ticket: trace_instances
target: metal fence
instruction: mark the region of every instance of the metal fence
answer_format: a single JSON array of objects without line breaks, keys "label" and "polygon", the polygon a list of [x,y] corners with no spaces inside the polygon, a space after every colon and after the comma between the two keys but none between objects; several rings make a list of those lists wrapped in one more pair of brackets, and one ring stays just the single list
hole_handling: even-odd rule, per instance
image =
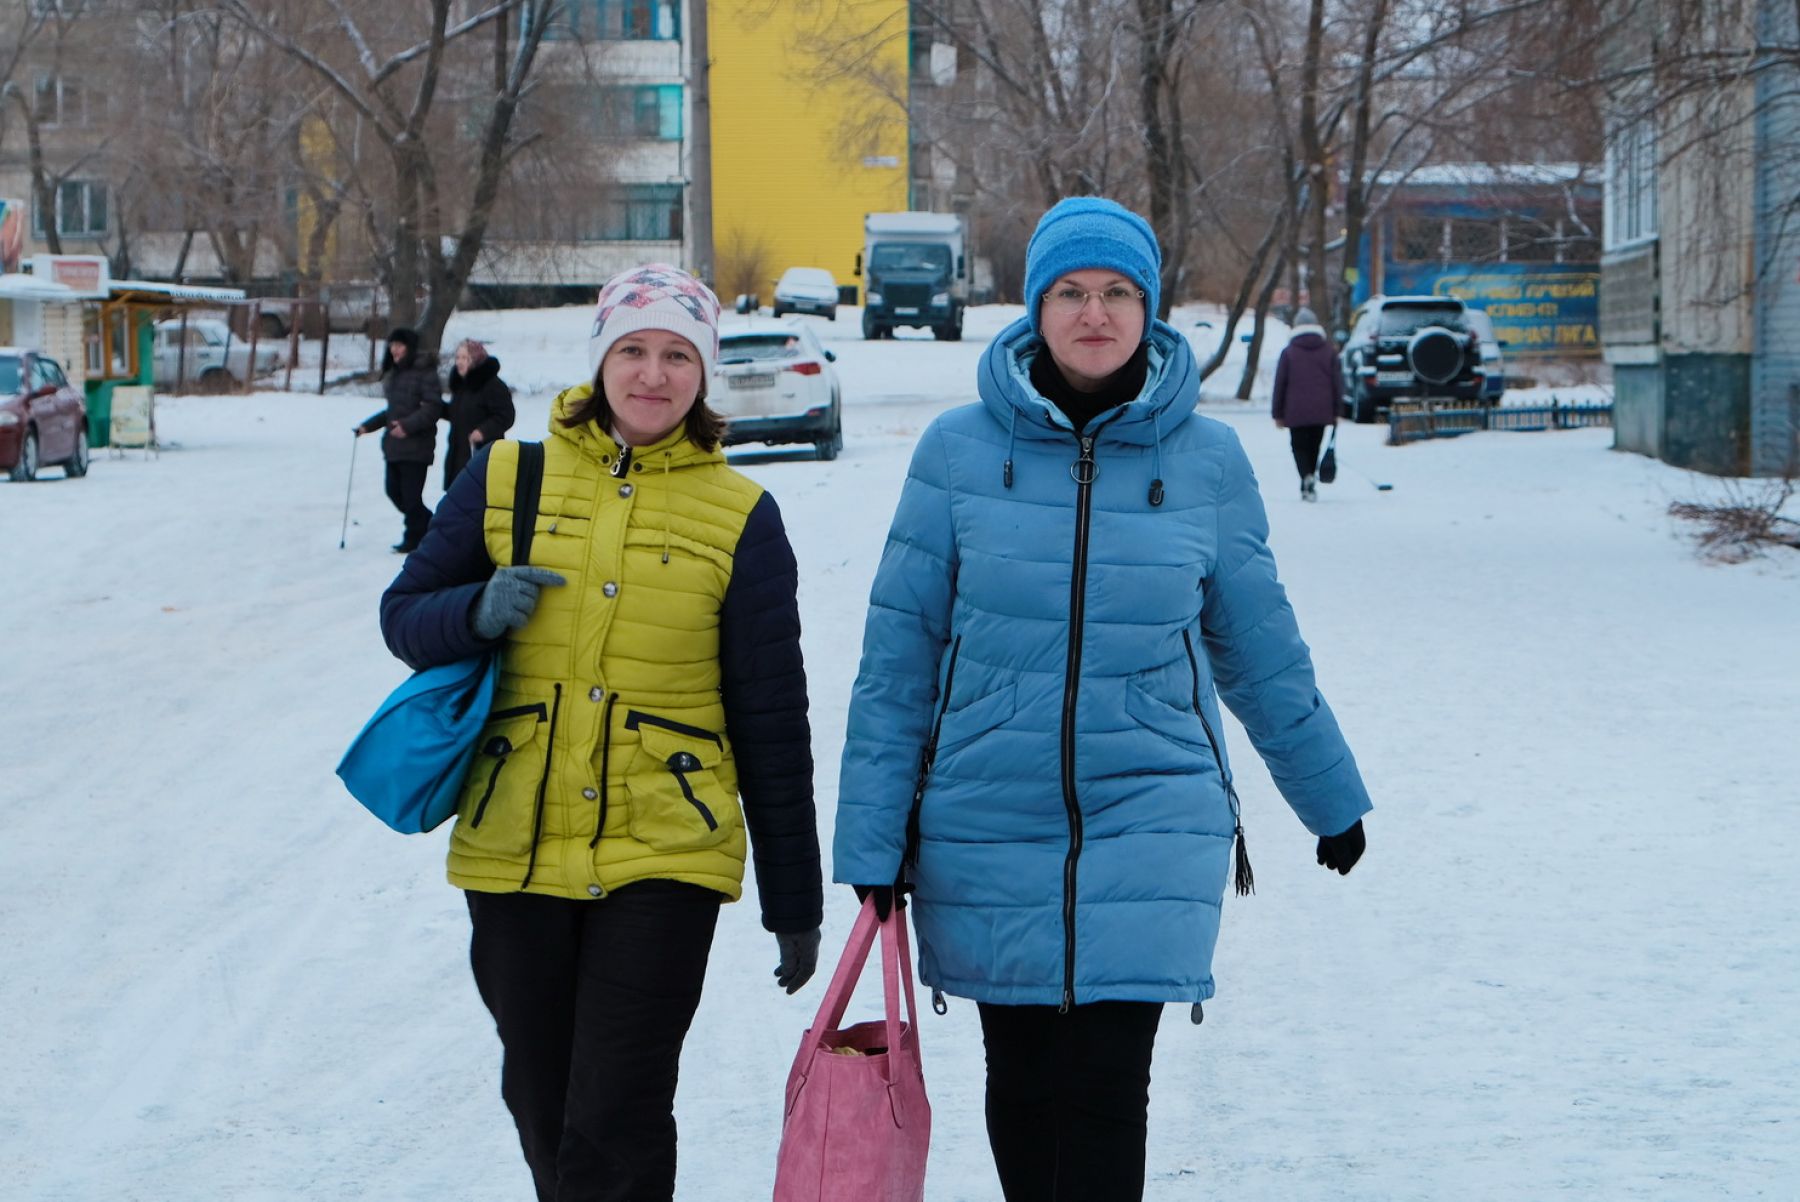
[{"label": "metal fence", "polygon": [[1613,426],[1613,407],[1611,403],[1564,404],[1555,400],[1549,405],[1510,407],[1470,405],[1466,402],[1447,402],[1428,400],[1395,401],[1388,410],[1389,445],[1489,430],[1536,431]]}]

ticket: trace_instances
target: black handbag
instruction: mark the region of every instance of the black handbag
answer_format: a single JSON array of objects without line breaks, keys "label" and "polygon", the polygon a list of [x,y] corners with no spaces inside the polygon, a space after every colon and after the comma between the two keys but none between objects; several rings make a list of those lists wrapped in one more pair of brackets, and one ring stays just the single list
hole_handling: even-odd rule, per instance
[{"label": "black handbag", "polygon": [[1334,423],[1329,441],[1317,467],[1317,477],[1320,482],[1328,484],[1334,482],[1337,474],[1337,462],[1335,452],[1335,445],[1336,427]]}]

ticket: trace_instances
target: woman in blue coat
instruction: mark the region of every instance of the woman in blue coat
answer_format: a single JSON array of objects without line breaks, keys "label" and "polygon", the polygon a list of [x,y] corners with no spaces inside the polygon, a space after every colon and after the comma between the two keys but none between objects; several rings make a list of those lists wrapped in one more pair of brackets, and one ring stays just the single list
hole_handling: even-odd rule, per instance
[{"label": "woman in blue coat", "polygon": [[994,339],[979,365],[979,403],[941,414],[919,440],[877,574],[848,724],[835,837],[835,877],[884,910],[912,889],[923,983],[978,1002],[988,1061],[988,1134],[1008,1202],[1141,1198],[1151,1052],[1163,1002],[1200,1003],[1214,994],[1211,963],[1234,842],[1238,892],[1252,888],[1217,698],[1241,720],[1288,804],[1319,839],[1318,862],[1347,873],[1362,851],[1367,791],[1314,674],[1269,550],[1264,509],[1246,455],[1229,427],[1195,413],[1199,374],[1186,339],[1155,317],[1162,258],[1149,224],[1113,201],[1063,200],[1041,219],[1027,250],[1027,314]]}]

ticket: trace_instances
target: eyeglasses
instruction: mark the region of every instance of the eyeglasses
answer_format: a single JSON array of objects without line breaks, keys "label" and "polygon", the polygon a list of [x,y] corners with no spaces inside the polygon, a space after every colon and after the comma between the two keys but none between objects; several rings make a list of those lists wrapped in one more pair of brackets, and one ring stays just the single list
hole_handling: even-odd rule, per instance
[{"label": "eyeglasses", "polygon": [[1072,316],[1084,310],[1091,296],[1099,298],[1105,310],[1113,314],[1122,314],[1141,307],[1145,297],[1143,290],[1121,285],[1115,285],[1106,289],[1092,292],[1069,286],[1060,287],[1044,293],[1042,299],[1047,308],[1061,315]]}]

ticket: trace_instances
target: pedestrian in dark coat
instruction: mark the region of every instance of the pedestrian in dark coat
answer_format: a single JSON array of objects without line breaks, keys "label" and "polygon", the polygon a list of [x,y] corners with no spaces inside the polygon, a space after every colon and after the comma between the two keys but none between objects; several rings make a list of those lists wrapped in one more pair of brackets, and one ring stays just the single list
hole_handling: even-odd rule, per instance
[{"label": "pedestrian in dark coat", "polygon": [[886,917],[909,888],[923,983],[977,1003],[986,1053],[988,1137],[1007,1202],[1131,1202],[1143,1196],[1151,1054],[1165,1003],[1199,1004],[1214,994],[1212,959],[1228,879],[1243,893],[1253,886],[1218,699],[1231,706],[1286,802],[1316,837],[1318,863],[1346,873],[1362,853],[1369,794],[1315,675],[1267,543],[1268,523],[1249,461],[1230,426],[1195,412],[1200,374],[1187,338],[1156,317],[1162,257],[1150,224],[1112,201],[1086,197],[1063,201],[1044,215],[1026,249],[1026,315],[991,340],[978,370],[979,403],[942,412],[920,437],[874,582],[839,780],[833,874]]},{"label": "pedestrian in dark coat", "polygon": [[483,344],[473,339],[464,339],[456,348],[453,370],[449,380],[449,433],[444,484],[446,493],[456,477],[481,447],[504,436],[516,419],[510,387],[499,377],[500,361],[489,354]]},{"label": "pedestrian in dark coat", "polygon": [[403,537],[392,550],[408,554],[418,546],[430,522],[431,510],[421,499],[427,473],[435,457],[435,427],[445,412],[435,364],[420,354],[418,333],[400,326],[390,333],[382,365],[385,408],[355,427],[358,436],[383,429],[382,450],[387,467],[386,494],[404,518]]},{"label": "pedestrian in dark coat", "polygon": [[1317,465],[1326,427],[1334,426],[1344,397],[1344,385],[1337,352],[1326,337],[1312,310],[1303,307],[1297,311],[1289,342],[1278,360],[1272,402],[1272,415],[1277,425],[1289,429],[1291,448],[1301,480],[1302,500],[1316,501]]}]

